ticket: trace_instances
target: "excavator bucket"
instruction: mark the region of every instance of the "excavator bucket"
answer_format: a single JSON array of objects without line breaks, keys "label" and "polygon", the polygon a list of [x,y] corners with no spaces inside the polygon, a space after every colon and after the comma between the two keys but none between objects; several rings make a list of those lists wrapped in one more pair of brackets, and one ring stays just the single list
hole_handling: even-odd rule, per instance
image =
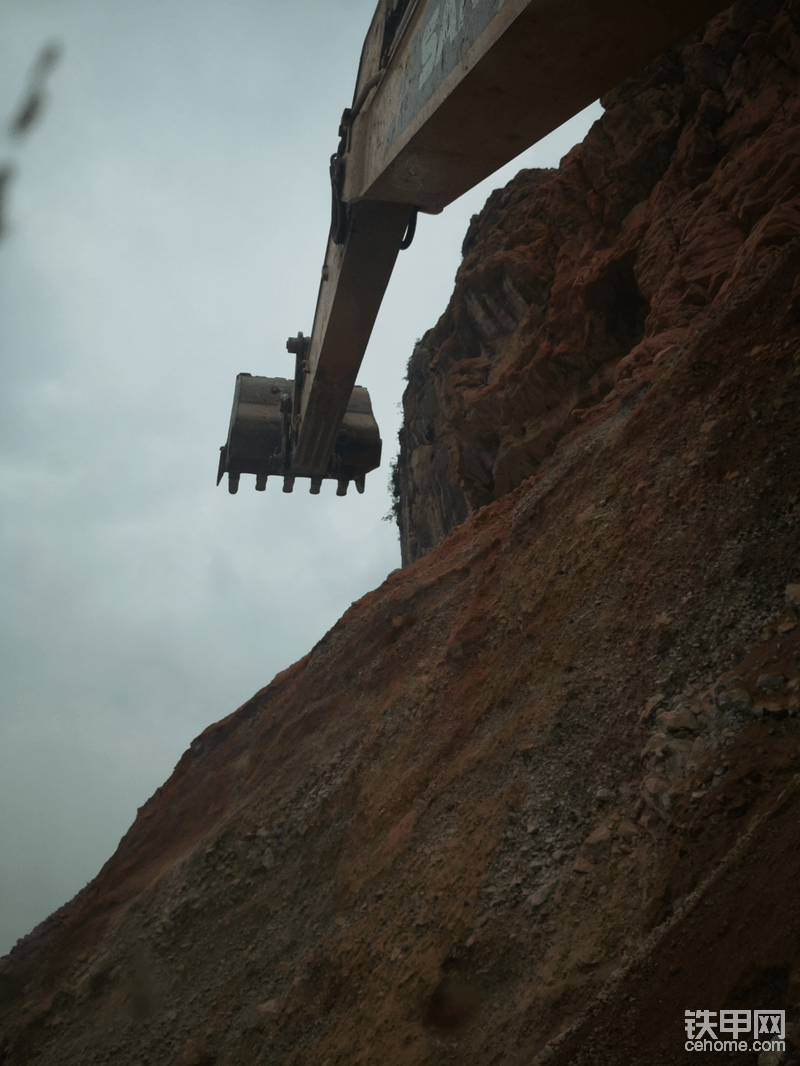
[{"label": "excavator bucket", "polygon": [[[294,382],[281,378],[270,378],[241,373],[237,377],[227,443],[220,448],[217,485],[227,472],[229,492],[237,493],[241,473],[253,473],[256,478],[256,490],[263,491],[270,475],[283,477],[283,491],[292,492],[296,476],[292,468]],[[367,389],[355,385],[324,477],[337,481],[337,495],[345,495],[350,481],[354,481],[359,492],[363,492],[365,475],[380,465],[382,444]],[[311,477],[310,493],[319,493],[323,477]]]}]

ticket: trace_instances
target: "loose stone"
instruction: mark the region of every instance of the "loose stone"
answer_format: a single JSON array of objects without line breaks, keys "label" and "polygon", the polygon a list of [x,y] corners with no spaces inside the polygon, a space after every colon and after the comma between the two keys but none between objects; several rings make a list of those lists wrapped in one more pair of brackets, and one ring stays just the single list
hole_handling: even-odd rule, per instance
[{"label": "loose stone", "polygon": [[656,718],[657,727],[664,732],[676,732],[682,728],[694,732],[699,731],[701,727],[695,714],[687,706],[681,706],[674,710],[660,714]]},{"label": "loose stone", "polygon": [[612,834],[608,825],[602,825],[597,828],[587,837],[582,846],[581,852],[584,857],[594,861],[600,860],[609,854],[611,847]]},{"label": "loose stone", "polygon": [[765,693],[774,693],[779,691],[783,686],[786,680],[785,676],[778,674],[765,674],[759,676],[757,683],[758,690]]},{"label": "loose stone", "polygon": [[538,889],[528,897],[528,903],[532,908],[537,909],[549,900],[553,894],[558,884],[558,880],[554,880]]},{"label": "loose stone", "polygon": [[726,691],[717,696],[716,700],[718,708],[723,711],[735,711],[741,713],[747,713],[753,705],[753,700],[745,690],[736,688]]}]

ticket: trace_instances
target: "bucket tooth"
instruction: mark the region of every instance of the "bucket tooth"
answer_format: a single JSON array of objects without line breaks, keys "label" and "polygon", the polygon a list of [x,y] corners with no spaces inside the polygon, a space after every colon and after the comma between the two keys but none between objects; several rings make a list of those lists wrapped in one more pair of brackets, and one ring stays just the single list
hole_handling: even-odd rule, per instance
[{"label": "bucket tooth", "polygon": [[295,480],[295,476],[288,475],[284,477],[282,491],[285,493],[290,493],[293,491]]},{"label": "bucket tooth", "polygon": [[231,472],[228,476],[228,488],[230,494],[236,494],[239,486],[240,474]]},{"label": "bucket tooth", "polygon": [[365,476],[363,475],[355,478],[354,481],[356,489],[359,494],[363,494],[365,490]]},{"label": "bucket tooth", "polygon": [[336,495],[339,496],[346,496],[348,487],[349,480],[345,478],[338,479]]},{"label": "bucket tooth", "polygon": [[322,478],[317,477],[315,478],[311,478],[310,486],[309,490],[311,494],[319,494],[321,489]]},{"label": "bucket tooth", "polygon": [[265,473],[256,473],[256,482],[255,487],[257,491],[265,491],[267,483],[268,477]]}]

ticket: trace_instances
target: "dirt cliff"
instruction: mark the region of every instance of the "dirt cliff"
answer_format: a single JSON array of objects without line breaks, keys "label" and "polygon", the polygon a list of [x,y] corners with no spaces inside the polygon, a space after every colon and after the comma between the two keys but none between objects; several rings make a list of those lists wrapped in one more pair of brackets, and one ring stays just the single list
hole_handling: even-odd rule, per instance
[{"label": "dirt cliff", "polygon": [[[524,366],[519,323],[494,339],[486,380],[460,388],[463,422],[439,422],[433,446],[452,456],[447,492],[462,493],[465,519],[438,544],[354,605],[307,656],[194,741],[92,884],[25,938],[0,964],[0,1062],[2,1066],[283,1064],[428,1063],[676,1064],[700,1060],[684,1049],[686,1009],[786,1010],[788,1061],[800,1062],[800,490],[800,242],[796,220],[797,7],[739,5],[664,62],[676,79],[665,90],[656,72],[617,92],[636,106],[627,120],[621,102],[556,175],[528,175],[495,197],[470,232],[462,276],[511,259],[501,237],[557,224],[574,267],[542,303],[552,331],[544,357],[534,345]],[[635,150],[642,95],[733,100],[735,81],[740,101],[717,117],[732,147],[693,180],[661,177],[633,201],[607,197],[608,230],[597,231],[585,183],[595,143],[595,183],[648,172]],[[531,425],[515,438],[535,470],[504,493],[462,476],[471,401],[477,423],[522,394],[553,413],[552,432]],[[455,301],[427,346],[432,397],[445,397]],[[664,135],[670,160],[699,151],[691,117]],[[498,445],[479,454],[476,469],[495,471],[512,444]],[[706,1055],[702,1061],[757,1062],[750,1050]],[[650,311],[629,314],[632,276]],[[537,313],[533,280],[518,322]],[[724,216],[733,236],[704,227]],[[707,59],[689,79],[690,55]],[[417,351],[411,378],[426,365]]]},{"label": "dirt cliff", "polygon": [[775,249],[798,234],[797,43],[794,6],[742,2],[603,99],[604,115],[556,171],[526,171],[492,196],[467,233],[453,297],[441,321],[419,341],[409,364],[400,455],[395,475],[396,501],[404,563],[419,558],[478,507],[498,498],[535,473],[559,441],[625,382],[658,373],[658,365],[693,336]]}]

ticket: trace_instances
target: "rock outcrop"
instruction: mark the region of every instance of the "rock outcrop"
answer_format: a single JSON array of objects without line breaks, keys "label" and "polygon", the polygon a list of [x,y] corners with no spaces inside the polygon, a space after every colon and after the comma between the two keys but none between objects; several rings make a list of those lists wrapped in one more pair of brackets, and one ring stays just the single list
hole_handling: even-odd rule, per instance
[{"label": "rock outcrop", "polygon": [[800,182],[797,5],[760,0],[740,3],[603,99],[604,115],[556,171],[526,171],[492,196],[467,233],[453,297],[442,319],[418,344],[409,363],[395,490],[404,564],[420,557],[477,508],[505,494],[535,472],[568,432],[615,401],[620,383],[656,377],[681,345],[688,342],[776,248],[800,235]]},{"label": "rock outcrop", "polygon": [[[192,743],[167,783],[145,804],[117,851],[90,885],[19,943],[0,964],[0,1063],[4,1066],[256,1066],[447,1063],[658,1066],[714,1060],[686,1049],[685,1010],[785,1010],[788,1062],[800,1062],[800,493],[800,242],[791,235],[791,196],[763,202],[793,158],[761,88],[753,85],[752,166],[740,146],[730,212],[738,220],[750,202],[761,212],[715,293],[683,320],[685,263],[671,286],[645,283],[646,236],[676,223],[656,216],[651,192],[632,276],[651,309],[666,308],[651,336],[670,336],[657,351],[638,338],[641,309],[589,326],[608,357],[596,365],[548,362],[537,370],[557,412],[561,387],[584,406],[543,448],[535,474],[473,512],[439,544],[355,604],[307,656]],[[744,59],[724,61],[748,83],[753,57],[779,54],[795,7],[784,5],[754,42],[755,11],[739,7],[710,27],[704,39],[745,41]],[[630,272],[586,246],[582,255],[629,294]],[[507,381],[522,384],[520,330],[509,318]],[[579,231],[587,197],[561,202],[560,232]],[[470,387],[475,401],[503,401],[497,378]],[[703,253],[687,229],[687,259],[699,280]],[[729,1062],[755,1063],[752,1047],[726,1055]],[[560,325],[576,333],[564,291]],[[550,175],[530,202],[560,186]],[[506,348],[497,340],[492,365],[504,365]],[[530,315],[536,291],[533,279],[524,296]],[[785,147],[784,163],[761,143]],[[574,298],[585,307],[588,280]]]}]

